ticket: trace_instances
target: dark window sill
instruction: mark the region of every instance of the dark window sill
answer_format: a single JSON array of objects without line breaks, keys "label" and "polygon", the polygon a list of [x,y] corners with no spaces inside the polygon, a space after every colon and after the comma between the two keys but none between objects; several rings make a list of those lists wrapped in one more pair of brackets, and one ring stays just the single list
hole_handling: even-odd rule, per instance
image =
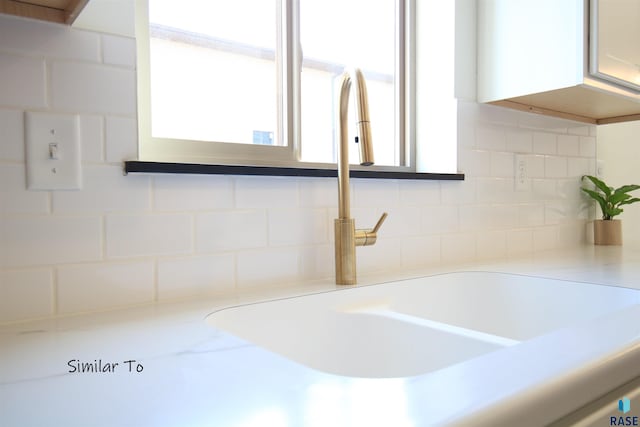
[{"label": "dark window sill", "polygon": [[[337,169],[304,168],[258,166],[218,165],[138,161],[125,161],[124,166],[125,174],[134,173],[194,174],[242,175],[320,177],[337,177]],[[392,179],[423,180],[464,180],[464,173],[422,173],[398,171],[356,170],[350,170],[350,177],[357,178]]]}]

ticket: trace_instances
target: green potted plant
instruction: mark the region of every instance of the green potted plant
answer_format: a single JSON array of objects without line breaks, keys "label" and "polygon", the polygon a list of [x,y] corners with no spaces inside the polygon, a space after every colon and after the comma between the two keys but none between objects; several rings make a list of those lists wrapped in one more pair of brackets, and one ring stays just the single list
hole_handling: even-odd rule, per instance
[{"label": "green potted plant", "polygon": [[594,185],[594,189],[582,187],[581,190],[595,200],[600,206],[602,213],[602,220],[594,220],[594,243],[597,245],[622,245],[622,234],[621,221],[612,219],[623,212],[621,206],[639,202],[640,198],[632,197],[629,192],[640,189],[640,185],[624,185],[616,189],[607,185],[601,180],[594,176],[584,175],[581,180],[587,179]]}]

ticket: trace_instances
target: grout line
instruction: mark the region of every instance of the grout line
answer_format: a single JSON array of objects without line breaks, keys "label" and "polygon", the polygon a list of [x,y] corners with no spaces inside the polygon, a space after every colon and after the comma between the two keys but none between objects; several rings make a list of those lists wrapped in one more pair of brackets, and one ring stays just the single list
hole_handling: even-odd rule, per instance
[{"label": "grout line", "polygon": [[59,316],[59,292],[58,277],[58,273],[57,268],[53,267],[50,271],[51,285],[52,283],[51,292],[51,299],[52,305],[51,307],[53,316]]},{"label": "grout line", "polygon": [[159,265],[157,257],[153,259],[153,273],[152,271],[153,279],[153,289],[152,302],[155,303],[159,302]]}]

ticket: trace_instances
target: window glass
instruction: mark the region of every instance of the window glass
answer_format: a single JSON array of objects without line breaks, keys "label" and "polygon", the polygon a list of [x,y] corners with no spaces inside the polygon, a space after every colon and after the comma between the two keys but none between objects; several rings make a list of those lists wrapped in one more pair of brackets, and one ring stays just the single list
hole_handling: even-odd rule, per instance
[{"label": "window glass", "polygon": [[151,115],[151,136],[158,138],[268,145],[281,145],[281,140],[277,135],[278,117],[276,46],[277,42],[277,5],[275,0],[149,0]]},{"label": "window glass", "polygon": [[[396,20],[396,0],[300,0],[300,38],[302,55],[301,80],[301,157],[303,161],[336,162],[336,146],[333,142],[335,137],[337,94],[345,65],[362,69],[367,82],[372,132],[376,165],[402,165],[400,148],[396,130],[397,107],[396,102],[397,84],[396,67]],[[358,150],[356,144],[350,144],[350,161],[357,164]],[[355,136],[355,120],[350,120],[351,142]],[[355,108],[352,101],[349,114],[355,118]]]}]

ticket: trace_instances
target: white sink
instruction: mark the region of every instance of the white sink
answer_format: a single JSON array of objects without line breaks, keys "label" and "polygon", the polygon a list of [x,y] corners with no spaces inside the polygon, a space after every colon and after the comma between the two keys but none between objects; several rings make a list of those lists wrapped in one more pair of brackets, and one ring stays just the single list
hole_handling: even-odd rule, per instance
[{"label": "white sink", "polygon": [[437,370],[569,326],[575,325],[640,302],[640,290],[490,272],[461,272],[367,286],[346,288],[317,294],[232,307],[215,312],[206,318],[209,324],[306,366],[329,373],[347,376],[376,378],[413,376]]}]

